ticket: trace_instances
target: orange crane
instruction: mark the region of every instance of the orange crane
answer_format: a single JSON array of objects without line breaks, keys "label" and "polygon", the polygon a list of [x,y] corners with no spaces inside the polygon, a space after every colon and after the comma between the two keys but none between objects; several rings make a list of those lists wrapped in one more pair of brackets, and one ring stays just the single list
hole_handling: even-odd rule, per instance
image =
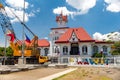
[{"label": "orange crane", "polygon": [[[35,35],[27,26],[27,25],[23,23],[15,13],[11,11],[13,14],[19,21],[23,26],[24,27],[35,37],[31,40],[31,42],[28,46],[27,44],[24,50],[24,55],[25,57],[29,57],[27,61],[29,62],[33,62],[38,63],[36,62],[40,63],[44,63],[48,61],[48,57],[44,56],[40,56],[40,53],[38,49],[38,36]],[[4,33],[5,34],[8,32],[6,31],[10,31],[11,34],[14,34],[12,36],[10,35],[12,37],[16,40],[14,41],[15,40],[10,40],[10,45],[13,51],[14,51],[13,55],[14,57],[18,57],[18,58],[22,56],[22,52],[19,47],[21,45],[21,41],[17,39],[16,34],[15,36],[14,30],[10,21],[9,17],[8,17],[4,7],[0,2],[0,23]]]}]

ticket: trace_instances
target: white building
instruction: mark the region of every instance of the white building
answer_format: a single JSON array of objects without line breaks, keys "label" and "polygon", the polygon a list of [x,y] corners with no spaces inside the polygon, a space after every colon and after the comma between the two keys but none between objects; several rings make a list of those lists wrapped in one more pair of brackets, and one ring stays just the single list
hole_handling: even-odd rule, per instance
[{"label": "white building", "polygon": [[48,56],[48,55],[50,51],[49,52],[50,43],[45,39],[39,39],[38,42],[38,48],[40,51],[40,55],[43,56]]},{"label": "white building", "polygon": [[68,20],[67,21],[67,16],[63,16],[61,13],[60,15],[56,17],[56,22],[58,23],[58,27],[54,28],[51,28],[50,36],[51,40],[51,48],[52,56],[56,56],[61,59],[61,62],[64,63],[69,63],[71,57],[75,57],[73,58],[80,57],[90,57],[95,53],[100,53],[102,50],[103,54],[108,55],[111,49],[111,44],[113,43],[102,41],[97,41],[93,39],[90,36],[84,29],[85,28],[80,27],[76,28],[72,28],[66,27],[66,24]]}]

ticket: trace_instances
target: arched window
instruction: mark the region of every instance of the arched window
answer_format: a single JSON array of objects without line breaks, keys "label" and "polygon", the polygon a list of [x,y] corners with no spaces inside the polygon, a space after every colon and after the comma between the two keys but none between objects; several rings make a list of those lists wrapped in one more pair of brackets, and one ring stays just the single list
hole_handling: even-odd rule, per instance
[{"label": "arched window", "polygon": [[55,53],[59,53],[59,50],[58,46],[55,46],[54,51]]},{"label": "arched window", "polygon": [[50,49],[46,48],[44,50],[45,55],[43,56],[47,56],[48,52],[48,50]]},{"label": "arched window", "polygon": [[82,48],[82,53],[85,55],[87,55],[88,49],[87,51],[87,46],[85,44]]},{"label": "arched window", "polygon": [[93,53],[98,53],[98,46],[94,45],[96,46],[93,46]]},{"label": "arched window", "polygon": [[103,52],[106,56],[107,52],[107,46],[103,46],[102,49],[103,47]]},{"label": "arched window", "polygon": [[69,47],[65,46],[63,48],[63,55],[67,55],[68,53],[68,48]]}]

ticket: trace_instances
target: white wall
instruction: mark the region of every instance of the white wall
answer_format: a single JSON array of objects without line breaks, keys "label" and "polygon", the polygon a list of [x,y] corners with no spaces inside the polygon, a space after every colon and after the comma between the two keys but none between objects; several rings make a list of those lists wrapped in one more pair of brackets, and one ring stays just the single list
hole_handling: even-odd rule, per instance
[{"label": "white wall", "polygon": [[48,55],[50,52],[50,48],[48,47],[39,47],[40,51],[40,55],[43,56],[45,56],[45,50],[43,49],[48,48]]},{"label": "white wall", "polygon": [[[87,54],[90,55],[92,54],[92,51],[91,46],[92,48],[91,44],[93,43],[79,43],[79,50],[80,48],[79,52],[80,50],[80,55],[84,55],[82,53],[82,48],[84,45],[87,46],[88,52]],[[87,55],[86,54],[86,56],[87,56]]]}]

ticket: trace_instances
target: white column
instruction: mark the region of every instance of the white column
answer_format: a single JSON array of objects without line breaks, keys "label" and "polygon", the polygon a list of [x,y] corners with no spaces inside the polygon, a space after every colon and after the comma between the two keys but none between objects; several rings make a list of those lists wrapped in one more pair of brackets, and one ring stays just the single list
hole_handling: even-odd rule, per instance
[{"label": "white column", "polygon": [[79,53],[81,56],[82,50],[80,44],[79,47]]},{"label": "white column", "polygon": [[62,45],[61,44],[59,45],[60,55],[63,55],[62,49]]},{"label": "white column", "polygon": [[44,49],[45,48],[41,47],[41,56],[44,56]]},{"label": "white column", "polygon": [[50,42],[50,46],[49,51],[50,56],[52,56],[53,52],[53,46],[51,45],[53,45],[51,41],[48,42]]},{"label": "white column", "polygon": [[102,45],[98,45],[98,51],[100,54],[102,47]]},{"label": "white column", "polygon": [[91,47],[92,47],[90,44],[86,47],[88,47],[88,55],[90,55],[91,57],[92,53]]},{"label": "white column", "polygon": [[68,55],[70,55],[70,53],[71,47],[69,43],[68,48]]},{"label": "white column", "polygon": [[107,55],[111,54],[110,53],[111,47],[109,45],[107,48]]},{"label": "white column", "polygon": [[79,45],[80,56],[82,56],[82,45]]}]

